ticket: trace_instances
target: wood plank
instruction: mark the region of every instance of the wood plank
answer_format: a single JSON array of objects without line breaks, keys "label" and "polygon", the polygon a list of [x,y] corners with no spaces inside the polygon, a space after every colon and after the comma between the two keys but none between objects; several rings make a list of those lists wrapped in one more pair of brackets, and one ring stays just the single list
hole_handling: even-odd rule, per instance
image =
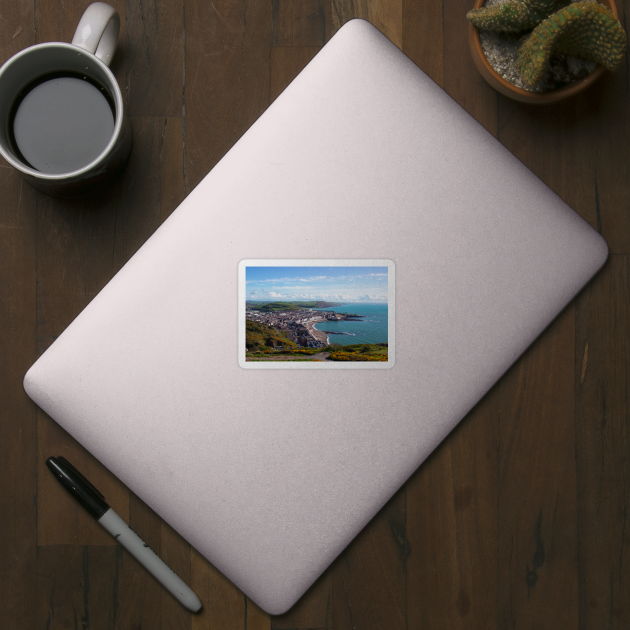
[{"label": "wood plank", "polygon": [[[601,79],[597,87],[568,100],[541,107],[519,103],[500,96],[498,113],[499,125],[499,140],[606,238],[612,253],[628,253],[630,240],[630,222],[626,213],[618,211],[630,205],[630,182],[627,176],[628,163],[627,154],[622,148],[630,139],[630,122],[624,110],[630,95],[622,74],[609,74]],[[527,142],[523,142],[524,133],[528,135]],[[614,125],[607,124],[614,119]]]},{"label": "wood plank", "polygon": [[[569,101],[552,105],[541,110],[534,106],[514,102],[502,96],[499,100],[498,118],[499,122],[499,140],[530,169],[578,212],[597,227],[596,210],[596,191],[594,155],[591,146],[592,131],[584,124],[586,117],[596,113],[592,103],[586,95]],[[528,135],[527,142],[523,142],[523,133]]]},{"label": "wood plank", "polygon": [[628,361],[630,354],[630,261],[628,256],[613,255],[598,276],[580,296],[576,306],[576,418],[579,560],[579,628],[585,629],[630,627],[630,569],[626,559],[630,550],[630,533],[626,523],[630,499],[630,436],[628,432],[630,376]]},{"label": "wood plank", "polygon": [[33,590],[37,595],[34,607],[37,617],[37,623],[32,627],[43,628],[50,630],[65,630],[78,627],[99,630],[111,630],[114,626],[114,620],[116,609],[116,547],[94,547],[70,545],[66,546],[43,547],[38,550],[38,571],[36,585]]},{"label": "wood plank", "polygon": [[10,57],[26,47],[37,43],[36,36],[34,3],[30,0],[17,0],[12,2],[4,2],[2,6],[2,20],[0,20],[0,64],[4,64]]},{"label": "wood plank", "polygon": [[35,578],[37,520],[36,500],[37,486],[36,408],[27,397],[22,386],[23,375],[37,358],[35,338],[36,288],[36,194],[4,160],[0,160],[0,289],[0,393],[0,444],[4,445],[0,473],[0,495],[2,499],[2,515],[0,519],[0,538],[3,542],[0,549],[0,585],[3,595],[0,599],[0,618],[11,622],[11,628],[21,629],[33,628],[31,586]]},{"label": "wood plank", "polygon": [[403,0],[332,0],[332,30],[333,34],[344,24],[351,19],[356,18],[366,19],[383,33],[397,46],[402,49],[403,25]]},{"label": "wood plank", "polygon": [[203,608],[192,620],[192,630],[247,630],[247,612],[246,599],[242,592],[238,589],[197,551],[193,549],[191,563],[191,587],[203,602]]},{"label": "wood plank", "polygon": [[271,617],[271,626],[272,630],[332,629],[332,609],[331,605],[332,593],[332,576],[333,572],[330,568],[317,580],[289,611],[284,614]]},{"label": "wood plank", "polygon": [[[118,563],[117,578],[119,584],[118,603],[121,613],[116,620],[116,628],[140,627],[144,626],[157,630],[190,630],[192,622],[192,613],[185,608],[147,571],[126,550],[122,550]],[[191,561],[190,546],[182,538],[139,499],[133,493],[130,499],[130,526],[151,549],[186,583],[190,584]]]},{"label": "wood plank", "polygon": [[118,271],[134,254],[183,200],[184,196],[182,118],[148,117],[132,117],[134,144],[129,161],[120,183],[121,187],[115,210],[115,231],[110,249],[113,253],[112,273]]},{"label": "wood plank", "polygon": [[[14,630],[28,630],[36,626],[33,585],[36,580],[36,546],[37,524],[36,499],[37,487],[36,408],[25,395],[21,384],[24,374],[36,358],[35,328],[36,280],[36,250],[35,245],[36,223],[36,192],[24,182],[16,171],[0,158],[0,289],[0,443],[5,446],[0,467],[0,501],[2,508],[0,519],[0,592],[0,619]],[[36,39],[33,3],[25,0],[2,4],[0,26],[0,65],[24,47],[35,43]]]},{"label": "wood plank", "polygon": [[245,625],[245,630],[271,630],[270,616],[249,599],[250,598],[245,597],[246,618]]},{"label": "wood plank", "polygon": [[[612,165],[609,161],[613,155],[607,148],[607,142],[601,136],[601,130],[609,127],[602,115],[602,93],[595,89],[567,101],[542,108],[515,103],[500,96],[499,103],[499,139],[556,192],[596,228],[604,232],[605,216],[615,217],[619,214],[613,200],[618,193],[623,198],[627,193],[627,181],[618,175],[614,183],[608,176]],[[564,598],[567,612],[564,625],[572,618],[577,626],[578,612],[575,604],[578,574],[574,553],[583,554],[582,541],[574,551],[573,545],[577,545],[572,500],[568,495],[575,464],[569,460],[568,446],[562,446],[566,463],[565,480],[558,484],[560,506],[564,505],[565,517],[555,519],[565,531],[563,552],[554,556],[557,565],[554,589],[555,600],[546,602],[540,596],[541,588],[523,609],[517,608],[511,619],[523,620],[541,618],[543,609],[550,628],[554,617],[560,622],[560,601]],[[526,516],[528,533],[519,526],[519,531],[530,538],[530,557],[526,575],[533,583],[538,575],[535,564],[542,561],[541,553],[554,531],[544,534],[545,521],[548,528],[560,529],[549,521],[554,512],[551,497],[545,496],[546,506],[542,506],[536,519],[534,498]],[[518,548],[521,554],[525,554],[522,541],[510,546],[505,539],[499,544],[505,558]],[[513,612],[512,593],[505,587],[502,592],[502,606]],[[585,590],[580,576],[579,620],[583,623]],[[607,95],[611,103],[621,103],[611,87]],[[618,133],[624,138],[626,122],[619,117]],[[581,408],[578,401],[576,420],[579,434]],[[572,440],[568,426],[564,428],[568,440]],[[604,78],[601,85],[606,85],[606,81],[615,82],[614,78]],[[532,538],[537,541],[536,549],[531,550]],[[525,598],[524,590],[521,590],[521,606]],[[608,174],[602,179],[599,174],[604,171]],[[548,458],[556,457],[550,450]],[[576,502],[583,497],[580,491]],[[524,588],[521,580],[519,590]],[[550,555],[545,551],[544,558]]]},{"label": "wood plank", "polygon": [[139,0],[128,3],[126,11],[126,32],[127,44],[125,52],[127,76],[127,103],[129,116],[181,116],[183,107],[183,0]]},{"label": "wood plank", "polygon": [[270,101],[275,100],[280,94],[314,57],[321,49],[321,47],[275,47],[270,49]]},{"label": "wood plank", "polygon": [[330,37],[331,17],[331,4],[329,0],[272,0],[272,36],[271,45],[285,47],[306,47],[321,46],[327,42]]},{"label": "wood plank", "polygon": [[186,191],[191,191],[269,105],[269,49],[271,42],[271,13],[268,2],[257,0],[237,4],[231,0],[220,0],[212,3],[197,2],[185,8],[185,123]]},{"label": "wood plank", "polygon": [[102,288],[112,276],[112,244],[114,239],[116,208],[122,186],[119,179],[106,191],[71,200],[61,200],[41,195],[37,199],[38,233],[37,247],[38,251],[37,340],[39,354],[43,353],[50,345]]},{"label": "wood plank", "polygon": [[412,477],[407,485],[407,531],[411,552],[407,567],[408,630],[417,630],[425,628],[476,628],[493,627],[489,620],[496,619],[496,561],[498,478],[498,425],[500,390],[497,386],[476,406]]},{"label": "wood plank", "polygon": [[[581,128],[586,128],[588,134],[582,146],[584,152],[588,151],[593,167],[591,178],[595,196],[594,202],[590,205],[591,213],[588,219],[602,234],[607,241],[611,252],[621,254],[630,254],[630,214],[627,210],[630,206],[630,180],[628,176],[630,165],[627,148],[630,144],[630,120],[628,109],[630,101],[630,64],[625,63],[620,70],[614,73],[607,73],[589,93],[593,105],[581,125],[573,130],[585,136]],[[630,2],[618,3],[626,7],[625,14],[630,15]],[[570,162],[566,166],[575,167],[574,162]]]},{"label": "wood plank", "polygon": [[[50,42],[71,42],[80,19],[88,5],[81,2],[70,2],[61,5],[50,0],[40,0],[35,4],[36,8],[37,43]],[[121,34],[124,39],[125,11],[125,2],[118,0],[112,0],[109,4],[117,10],[121,17]]]},{"label": "wood plank", "polygon": [[576,499],[574,347],[575,339],[574,306],[570,305],[507,374],[501,384],[499,439],[499,475],[497,593],[498,599],[497,622],[500,627],[554,629],[561,627],[574,628],[578,626]]},{"label": "wood plank", "polygon": [[443,43],[444,26],[443,21],[443,4],[441,0],[403,0],[402,13],[403,28],[402,33],[402,50],[409,57],[440,86],[444,88],[444,72]]},{"label": "wood plank", "polygon": [[444,77],[443,88],[493,135],[497,136],[497,105],[498,93],[488,85],[478,72],[472,60],[468,45],[468,23],[465,16],[473,3],[469,0],[450,0],[443,3],[443,67]]},{"label": "wood plank", "polygon": [[340,555],[332,567],[332,626],[336,630],[351,630],[355,628],[372,629],[404,630],[407,624],[406,570],[410,547],[406,532],[406,488],[403,487]]},{"label": "wood plank", "polygon": [[157,219],[160,225],[178,207],[185,197],[184,180],[184,154],[183,121],[181,117],[165,119],[159,149],[159,204],[159,215]]}]

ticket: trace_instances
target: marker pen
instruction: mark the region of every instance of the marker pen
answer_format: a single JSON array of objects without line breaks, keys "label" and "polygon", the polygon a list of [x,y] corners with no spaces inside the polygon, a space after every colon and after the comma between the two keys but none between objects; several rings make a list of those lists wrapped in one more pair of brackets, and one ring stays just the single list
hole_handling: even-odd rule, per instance
[{"label": "marker pen", "polygon": [[49,457],[46,464],[60,482],[85,509],[162,584],[181,604],[191,611],[196,612],[201,609],[202,604],[197,596],[137,535],[113,509],[105,502],[104,497],[82,474],[63,457]]}]

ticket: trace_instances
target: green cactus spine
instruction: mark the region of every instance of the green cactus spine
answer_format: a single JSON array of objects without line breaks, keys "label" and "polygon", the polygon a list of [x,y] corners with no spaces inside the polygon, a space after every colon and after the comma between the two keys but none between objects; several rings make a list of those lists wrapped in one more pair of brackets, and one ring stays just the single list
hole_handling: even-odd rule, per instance
[{"label": "green cactus spine", "polygon": [[623,59],[627,41],[626,35],[615,15],[607,8],[595,2],[584,1],[570,4],[540,23],[524,41],[519,50],[517,60],[517,68],[523,79],[528,85],[534,85],[544,77],[551,56],[555,53],[564,53],[598,63],[611,71],[616,69]]},{"label": "green cactus spine", "polygon": [[506,2],[469,11],[467,17],[470,22],[482,30],[512,33],[532,29],[552,13],[566,4],[568,0],[507,0]]}]

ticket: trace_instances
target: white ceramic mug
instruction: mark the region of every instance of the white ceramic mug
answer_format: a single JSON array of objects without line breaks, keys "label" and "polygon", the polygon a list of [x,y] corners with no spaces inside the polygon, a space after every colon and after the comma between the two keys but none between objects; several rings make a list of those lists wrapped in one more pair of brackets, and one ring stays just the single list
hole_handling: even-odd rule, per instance
[{"label": "white ceramic mug", "polygon": [[[57,42],[43,43],[26,48],[9,59],[0,69],[0,154],[34,187],[52,196],[67,197],[83,194],[109,182],[124,167],[131,148],[131,126],[126,116],[123,97],[114,75],[108,67],[115,53],[120,27],[120,16],[114,8],[102,2],[95,2],[87,8],[80,21],[71,44]],[[50,76],[66,75],[87,81],[100,89],[107,98],[113,117],[113,130],[110,137],[110,126],[99,130],[106,138],[94,149],[97,153],[87,163],[74,166],[67,172],[47,172],[33,167],[20,151],[13,129],[16,116],[32,87],[47,81]],[[45,130],[54,130],[54,126],[48,125]]]}]

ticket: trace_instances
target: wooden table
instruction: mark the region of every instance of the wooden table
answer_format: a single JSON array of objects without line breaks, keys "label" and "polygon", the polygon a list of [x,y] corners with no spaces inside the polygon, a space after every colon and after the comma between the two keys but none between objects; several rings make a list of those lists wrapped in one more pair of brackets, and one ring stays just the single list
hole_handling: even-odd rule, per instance
[{"label": "wooden table", "polygon": [[[0,165],[0,497],[0,626],[13,630],[86,628],[256,630],[299,628],[411,630],[430,628],[630,628],[630,258],[630,74],[627,64],[584,95],[557,105],[537,107],[512,102],[494,92],[479,76],[468,53],[465,15],[471,0],[169,0],[114,1],[122,17],[121,47],[112,66],[126,97],[134,132],[133,152],[125,173],[104,193],[72,201],[60,201],[35,192],[4,161]],[[612,255],[602,271],[468,416],[288,614],[270,618],[223,577],[27,398],[20,383],[26,370],[146,240],[345,21],[357,15],[369,19],[607,239]],[[43,463],[50,454],[65,454],[103,491],[114,508],[197,592],[205,605],[200,615],[190,615],[58,488]],[[69,41],[87,1],[0,0],[0,63],[25,46],[44,41]],[[621,18],[630,10],[627,0],[619,4]]]}]

